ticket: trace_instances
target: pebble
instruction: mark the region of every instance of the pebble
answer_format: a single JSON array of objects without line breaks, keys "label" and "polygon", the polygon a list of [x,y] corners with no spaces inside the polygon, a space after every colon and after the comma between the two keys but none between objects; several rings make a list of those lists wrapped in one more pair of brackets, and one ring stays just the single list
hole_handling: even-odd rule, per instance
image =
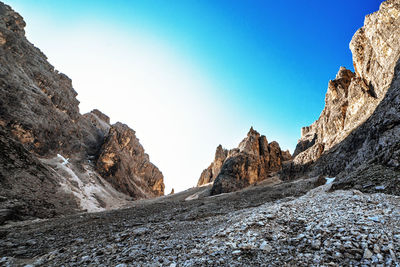
[{"label": "pebble", "polygon": [[373,255],[371,251],[367,248],[364,250],[363,258],[368,259],[370,259],[372,256]]},{"label": "pebble", "polygon": [[265,251],[266,252],[271,252],[273,248],[272,247],[271,245],[270,245],[265,241],[264,240],[260,246],[260,249]]},{"label": "pebble", "polygon": [[235,250],[231,253],[234,255],[238,255],[241,254],[241,250]]}]

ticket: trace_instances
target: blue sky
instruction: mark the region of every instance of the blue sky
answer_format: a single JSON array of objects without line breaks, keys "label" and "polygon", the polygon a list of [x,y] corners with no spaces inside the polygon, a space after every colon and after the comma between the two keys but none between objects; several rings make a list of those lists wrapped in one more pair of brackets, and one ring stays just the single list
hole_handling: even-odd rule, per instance
[{"label": "blue sky", "polygon": [[284,149],[294,150],[302,126],[307,126],[317,119],[324,106],[324,98],[329,80],[334,78],[341,65],[353,70],[351,54],[348,45],[355,31],[363,25],[364,16],[377,10],[381,1],[365,0],[341,1],[243,1],[203,0],[90,1],[11,0],[7,2],[27,20],[27,37],[49,57],[49,61],[58,69],[71,77],[83,112],[98,108],[108,114],[112,120],[125,122],[134,129],[152,160],[164,173],[168,190],[172,187],[181,190],[195,184],[200,173],[211,161],[218,143],[230,149],[237,145],[252,125],[269,140],[277,140]]}]

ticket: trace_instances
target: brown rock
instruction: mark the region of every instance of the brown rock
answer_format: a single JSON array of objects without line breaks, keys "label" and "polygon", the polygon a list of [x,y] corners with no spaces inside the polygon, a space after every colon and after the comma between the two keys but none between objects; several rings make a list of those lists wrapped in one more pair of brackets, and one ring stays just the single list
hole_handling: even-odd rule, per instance
[{"label": "brown rock", "polygon": [[[96,171],[95,160],[102,153],[101,149],[110,130],[110,119],[97,109],[82,116],[79,111],[79,102],[76,98],[77,94],[72,85],[72,81],[65,75],[57,71],[47,60],[46,56],[26,39],[24,30],[25,24],[22,17],[0,1],[0,129],[5,137],[1,140],[5,156],[12,160],[0,159],[1,182],[3,186],[0,191],[10,202],[20,203],[11,207],[0,207],[0,209],[11,210],[22,218],[29,216],[47,217],[74,212],[80,207],[113,207],[129,198],[111,188]],[[139,187],[136,196],[146,198],[162,194],[164,187],[161,174],[156,167],[144,159],[149,156],[139,153],[139,158],[126,156],[124,151],[115,150],[115,156],[121,159],[122,165],[126,164],[125,159],[133,160],[134,167],[122,167],[118,165],[117,174],[136,181],[122,181],[132,186],[137,183]],[[96,188],[98,194],[80,195],[85,187]],[[64,163],[56,162],[64,157],[69,159]],[[67,177],[76,178],[80,181],[69,181]],[[135,148],[140,146],[136,139]],[[116,188],[121,188],[126,189],[122,184]],[[133,173],[123,173],[124,169]],[[63,193],[61,198],[58,191],[67,193]],[[31,171],[38,167],[38,171]],[[111,177],[107,171],[107,178]],[[141,183],[144,183],[143,192]]]},{"label": "brown rock", "polygon": [[261,136],[258,132],[251,128],[247,136],[239,145],[237,149],[230,150],[227,157],[224,161],[219,173],[214,182],[211,192],[212,195],[238,190],[260,181],[267,179],[272,173],[279,171],[282,167],[283,161],[291,158],[289,152],[282,152],[277,142],[272,142],[268,144],[268,142],[265,136]]},{"label": "brown rock", "polygon": [[344,70],[340,71],[336,82],[330,82],[326,98],[327,102],[319,120],[309,127],[303,128],[299,151],[294,160],[283,168],[282,175],[292,179],[297,175],[317,176],[322,175],[336,178],[332,185],[332,189],[348,189],[353,188],[366,192],[383,192],[400,195],[400,109],[400,41],[400,2],[388,0],[382,3],[380,10],[366,17],[364,27],[357,31],[350,45],[353,55],[355,73],[347,76],[354,76],[346,90],[347,83],[339,80],[346,77]]},{"label": "brown rock", "polygon": [[106,139],[101,149],[101,152],[97,161],[97,169],[101,175],[107,179],[116,189],[129,195],[135,199],[159,196],[164,194],[163,176],[156,166],[151,163],[148,156],[136,137],[135,132],[126,125],[118,122],[112,126]]},{"label": "brown rock", "polygon": [[353,131],[365,122],[373,113],[384,97],[394,76],[394,69],[400,55],[400,46],[399,42],[400,34],[399,26],[400,20],[399,3],[395,1],[386,1],[381,4],[380,10],[366,17],[364,26],[356,32],[350,44],[353,55],[355,73],[341,67],[335,79],[329,82],[325,100],[325,106],[318,120],[311,125],[302,129],[302,134],[294,153],[294,165],[312,164],[324,153],[328,151],[341,142]]},{"label": "brown rock", "polygon": [[216,150],[215,154],[215,158],[214,160],[207,169],[203,170],[203,171],[198,181],[197,186],[199,186],[213,182],[218,175],[224,162],[228,155],[228,150],[221,147],[223,146],[219,145]]},{"label": "brown rock", "polygon": [[95,109],[90,112],[90,113],[96,116],[101,120],[108,124],[110,124],[110,118],[106,115],[97,109]]},{"label": "brown rock", "polygon": [[37,158],[25,149],[22,144],[12,138],[4,131],[0,128],[0,195],[2,199],[0,203],[0,224],[8,220],[25,219],[34,217],[45,218],[69,214],[78,211],[78,206],[76,201],[71,195],[64,192],[59,187],[59,180],[54,172],[41,163]]}]

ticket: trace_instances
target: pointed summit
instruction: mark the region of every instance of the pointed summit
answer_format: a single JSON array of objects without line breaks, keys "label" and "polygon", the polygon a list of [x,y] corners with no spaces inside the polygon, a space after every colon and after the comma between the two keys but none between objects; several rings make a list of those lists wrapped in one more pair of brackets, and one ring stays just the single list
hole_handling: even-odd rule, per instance
[{"label": "pointed summit", "polygon": [[253,136],[259,136],[260,134],[255,130],[254,129],[252,125],[247,135],[248,137]]}]

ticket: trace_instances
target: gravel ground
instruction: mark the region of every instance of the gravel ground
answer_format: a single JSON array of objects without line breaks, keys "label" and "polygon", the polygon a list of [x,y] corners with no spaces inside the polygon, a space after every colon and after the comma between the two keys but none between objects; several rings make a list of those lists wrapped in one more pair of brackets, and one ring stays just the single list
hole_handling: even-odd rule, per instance
[{"label": "gravel ground", "polygon": [[209,188],[194,189],[185,193],[152,201],[138,202],[135,207],[117,211],[71,216],[54,220],[18,223],[0,228],[0,251],[3,256],[0,260],[0,265],[9,266],[175,266],[347,266],[400,266],[400,197],[382,194],[363,194],[359,190],[326,192],[330,185],[325,185],[314,189],[299,198],[295,195],[275,200],[270,187],[256,188],[239,193],[228,194],[217,197],[207,197],[188,201],[182,200],[193,194]]}]

